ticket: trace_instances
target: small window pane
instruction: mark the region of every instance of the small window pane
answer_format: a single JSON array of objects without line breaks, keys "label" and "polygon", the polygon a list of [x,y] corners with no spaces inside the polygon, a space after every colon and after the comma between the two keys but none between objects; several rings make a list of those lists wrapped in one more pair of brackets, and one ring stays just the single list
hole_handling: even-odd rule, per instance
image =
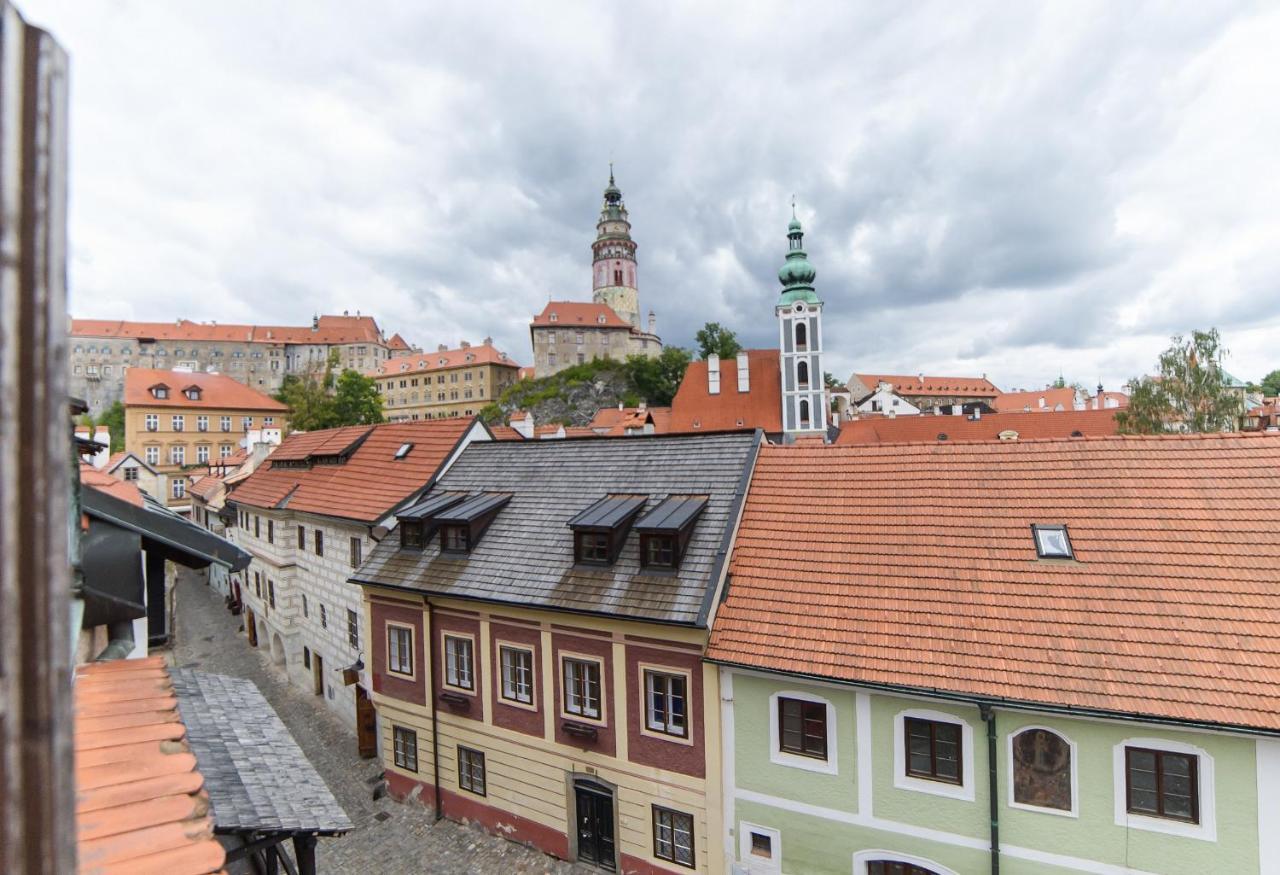
[{"label": "small window pane", "polygon": [[458,751],[458,781],[461,788],[482,796],[486,796],[486,779],[485,758],[482,752],[459,746]]},{"label": "small window pane", "polygon": [[394,762],[397,767],[413,772],[417,772],[417,743],[416,732],[395,725],[393,729]]}]

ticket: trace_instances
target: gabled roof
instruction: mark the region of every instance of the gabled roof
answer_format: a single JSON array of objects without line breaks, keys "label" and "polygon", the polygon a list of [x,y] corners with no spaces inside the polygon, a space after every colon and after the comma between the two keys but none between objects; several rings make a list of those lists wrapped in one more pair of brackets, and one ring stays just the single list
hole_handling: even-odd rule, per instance
[{"label": "gabled roof", "polygon": [[517,363],[490,343],[392,357],[366,374],[376,378],[388,378],[418,374],[427,372],[487,364],[515,369],[521,368]]},{"label": "gabled roof", "polygon": [[111,456],[102,470],[108,473],[114,472],[121,464],[131,459],[140,467],[144,468],[153,474],[157,473],[153,467],[146,463],[144,459],[134,452],[125,450],[116,453]]},{"label": "gabled roof", "polygon": [[578,328],[592,327],[601,328],[621,328],[634,330],[634,325],[621,317],[608,305],[590,302],[550,301],[532,322],[532,327],[555,327]]},{"label": "gabled roof", "polygon": [[667,433],[670,429],[672,407],[620,407],[613,406],[599,409],[588,426],[594,433],[615,436],[625,435],[628,429],[641,430],[651,421],[654,434]]},{"label": "gabled roof", "polygon": [[[594,437],[549,441],[471,443],[433,488],[438,491],[510,494],[510,502],[494,519],[480,543],[466,556],[441,555],[438,537],[421,550],[401,550],[398,537],[383,538],[351,581],[449,597],[705,627],[746,480],[760,440],[759,432],[637,437],[627,440]],[[646,507],[654,507],[670,495],[708,495],[708,504],[693,530],[682,564],[676,572],[660,575],[641,573],[638,534],[627,537],[614,565],[586,570],[574,565],[574,538],[568,522],[605,496],[646,495]]]},{"label": "gabled roof", "polygon": [[1031,412],[1070,411],[1074,409],[1076,398],[1076,392],[1072,387],[1051,388],[1035,391],[1005,392],[995,397],[992,406],[997,412],[1004,413]]},{"label": "gabled roof", "polygon": [[973,377],[873,374],[860,374],[853,374],[869,390],[873,390],[880,381],[892,384],[896,392],[904,398],[927,396],[932,397],[941,396],[980,397],[993,397],[1001,394],[999,389],[985,377]]},{"label": "gabled roof", "polygon": [[387,349],[392,352],[407,352],[412,350],[411,346],[399,333],[395,333],[387,342]]},{"label": "gabled roof", "polygon": [[779,353],[776,349],[746,349],[749,365],[749,392],[738,392],[737,358],[720,361],[720,392],[716,395],[709,394],[708,367],[706,360],[692,362],[688,367],[672,403],[670,429],[678,433],[724,430],[739,428],[760,428],[770,435],[782,432],[781,405],[781,373]]},{"label": "gabled roof", "polygon": [[[1256,433],[852,447],[768,446],[762,450],[734,549],[731,589],[717,616],[709,650],[711,659],[758,668],[946,696],[1012,701],[1051,708],[1280,731],[1280,605],[1274,596],[1280,538],[1280,435]],[[1038,560],[1030,525],[1066,524],[1076,560]]]},{"label": "gabled roof", "polygon": [[[131,367],[125,372],[124,404],[135,406],[180,408],[193,413],[211,410],[253,411],[274,414],[287,414],[289,409],[286,405],[225,375],[195,372],[181,372]],[[188,399],[181,391],[171,391],[168,398],[155,398],[150,390],[161,383],[172,389],[177,386],[197,386],[202,392],[199,400]]]},{"label": "gabled roof", "polygon": [[[289,435],[256,471],[237,486],[227,501],[232,504],[269,509],[280,508],[364,522],[374,522],[423,489],[477,421],[473,418],[447,419],[350,427]],[[286,468],[278,462],[297,463],[312,455],[335,455],[352,447],[345,463]],[[413,443],[413,449],[403,459],[394,459],[397,451],[404,443]]]},{"label": "gabled roof", "polygon": [[1003,433],[1015,431],[1019,440],[1114,435],[1118,432],[1114,409],[1061,412],[986,414],[975,420],[963,415],[920,415],[866,418],[842,422],[836,445],[917,442],[996,440]]},{"label": "gabled roof", "polygon": [[78,666],[73,687],[76,800],[75,823],[78,842],[78,871],[84,875],[115,872],[165,872],[195,875],[220,871],[226,855],[214,832],[205,780],[187,741],[187,730],[179,713],[173,686],[161,656],[140,659],[99,662]]}]

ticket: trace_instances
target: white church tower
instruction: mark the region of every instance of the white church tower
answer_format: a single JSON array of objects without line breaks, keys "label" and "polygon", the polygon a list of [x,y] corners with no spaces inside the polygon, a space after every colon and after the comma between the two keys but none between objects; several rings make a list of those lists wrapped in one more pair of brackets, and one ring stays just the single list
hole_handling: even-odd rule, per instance
[{"label": "white church tower", "polygon": [[801,223],[795,217],[793,204],[793,218],[788,226],[789,250],[778,276],[783,288],[775,309],[780,331],[779,343],[782,387],[782,421],[785,434],[790,437],[825,435],[828,421],[821,354],[822,350],[821,302],[812,286],[817,273],[810,263],[802,246],[803,234]]}]

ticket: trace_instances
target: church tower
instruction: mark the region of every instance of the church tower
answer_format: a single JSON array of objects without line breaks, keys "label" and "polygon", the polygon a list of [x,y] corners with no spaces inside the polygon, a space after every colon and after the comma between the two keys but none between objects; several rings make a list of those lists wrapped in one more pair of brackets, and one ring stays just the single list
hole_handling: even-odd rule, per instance
[{"label": "church tower", "polygon": [[604,192],[604,202],[597,226],[598,234],[593,246],[593,302],[610,306],[621,318],[640,329],[636,245],[630,234],[631,227],[621,192],[615,183],[611,164],[609,182]]},{"label": "church tower", "polygon": [[788,227],[789,249],[778,276],[783,288],[775,308],[780,334],[779,346],[782,375],[782,420],[785,433],[792,436],[824,435],[828,424],[822,363],[821,301],[814,290],[815,270],[808,260],[802,244],[803,234],[801,224],[795,216],[793,203],[793,217]]}]

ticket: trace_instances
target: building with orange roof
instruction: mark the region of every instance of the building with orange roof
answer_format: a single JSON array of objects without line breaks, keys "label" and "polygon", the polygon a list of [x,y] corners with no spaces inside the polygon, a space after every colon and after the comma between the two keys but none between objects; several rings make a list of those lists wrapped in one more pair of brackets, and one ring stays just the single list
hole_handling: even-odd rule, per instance
[{"label": "building with orange roof", "polygon": [[395,521],[395,512],[422,495],[472,441],[489,441],[492,435],[478,419],[457,417],[301,432],[289,435],[251,475],[231,487],[226,499],[229,538],[253,555],[245,571],[231,577],[232,602],[242,606],[249,645],[266,649],[294,684],[315,692],[356,734],[361,755],[375,756],[378,744],[370,696],[369,651],[376,644],[370,640],[358,590],[346,582]]},{"label": "building with orange roof", "polygon": [[[1101,873],[1268,872],[1280,858],[1280,841],[1269,816],[1280,804],[1280,608],[1273,597],[1280,535],[1280,434],[1254,434],[1052,438],[1035,440],[763,447],[753,474],[730,566],[732,583],[715,620],[706,658],[719,666],[727,865],[754,872],[870,873],[1085,872]],[[999,414],[1036,423],[1103,412]]]},{"label": "building with orange roof", "polygon": [[848,380],[848,389],[854,406],[881,387],[886,386],[894,393],[925,413],[951,413],[954,406],[959,405],[969,414],[977,407],[985,413],[994,411],[995,399],[1003,393],[985,376],[975,377],[879,374],[865,374],[853,373]]},{"label": "building with orange roof", "polygon": [[1029,440],[1050,438],[1089,437],[1115,435],[1118,431],[1114,410],[1081,410],[1056,413],[1003,413],[983,415],[931,415],[888,417],[866,417],[841,423],[839,433],[834,442],[839,445],[990,440]]},{"label": "building with orange roof", "polygon": [[392,357],[368,373],[376,382],[383,401],[384,413],[389,421],[399,422],[473,416],[517,381],[520,366],[503,352],[494,347],[492,338],[486,337],[480,345],[472,345],[464,340],[456,350],[441,344],[434,353],[420,352]]},{"label": "building with orange roof", "polygon": [[125,376],[125,449],[140,456],[164,478],[164,499],[173,509],[189,510],[186,469],[229,457],[251,436],[277,444],[288,423],[288,406],[225,375],[132,367]]},{"label": "building with orange roof", "polygon": [[599,409],[587,427],[596,434],[610,436],[632,436],[646,434],[665,434],[671,430],[672,407],[650,407],[642,401],[638,407],[625,407],[621,403],[616,407],[607,407]]},{"label": "building with orange roof", "polygon": [[[269,394],[279,390],[286,375],[300,375],[323,369],[331,354],[337,352],[339,367],[364,371],[378,366],[390,356],[392,346],[372,316],[357,314],[325,315],[313,318],[311,326],[270,326],[239,324],[201,323],[180,319],[170,322],[144,322],[117,320],[72,319],[69,331],[71,394],[84,399],[95,414],[123,396],[125,372],[132,368],[178,368],[223,374],[250,387]],[[409,346],[401,337],[395,348]]]},{"label": "building with orange roof", "polygon": [[593,244],[592,302],[551,301],[533,319],[530,328],[535,370],[539,376],[547,376],[574,365],[597,359],[624,359],[631,355],[658,357],[663,346],[655,331],[655,314],[650,310],[646,327],[642,327],[638,287],[637,245],[632,238],[628,212],[611,170],[597,227],[597,237]]},{"label": "building with orange roof", "polygon": [[690,363],[672,402],[669,430],[676,433],[756,428],[762,429],[770,440],[780,440],[783,434],[780,359],[777,349],[753,349],[741,351],[731,363],[715,359],[715,372],[711,370],[711,361],[703,360]]},{"label": "building with orange roof", "polygon": [[1073,387],[1050,387],[1040,390],[1003,392],[994,399],[993,408],[999,413],[1038,412],[1061,412],[1081,409],[1085,408],[1085,399]]}]

